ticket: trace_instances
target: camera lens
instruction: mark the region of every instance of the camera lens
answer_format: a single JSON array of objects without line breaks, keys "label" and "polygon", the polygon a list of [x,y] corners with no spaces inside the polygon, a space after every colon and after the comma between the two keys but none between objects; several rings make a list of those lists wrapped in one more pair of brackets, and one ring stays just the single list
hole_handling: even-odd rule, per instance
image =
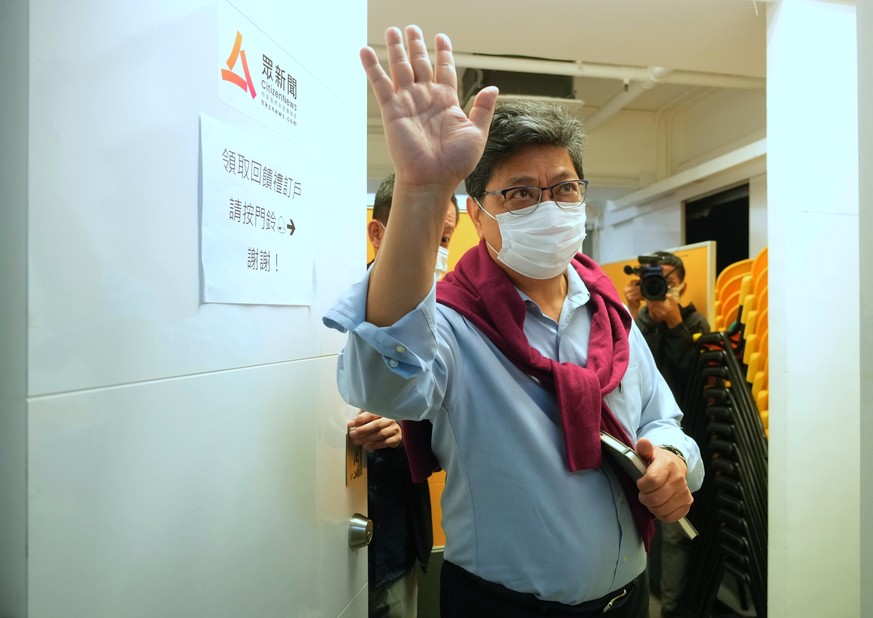
[{"label": "camera lens", "polygon": [[648,300],[661,301],[665,299],[668,291],[668,285],[666,279],[659,274],[652,274],[642,277],[640,284],[640,290],[643,297]]}]

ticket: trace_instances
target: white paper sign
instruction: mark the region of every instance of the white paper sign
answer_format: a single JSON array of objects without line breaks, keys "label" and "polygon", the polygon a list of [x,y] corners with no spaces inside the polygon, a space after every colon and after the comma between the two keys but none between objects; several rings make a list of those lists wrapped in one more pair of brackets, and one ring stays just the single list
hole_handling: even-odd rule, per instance
[{"label": "white paper sign", "polygon": [[314,296],[314,257],[315,241],[311,178],[302,153],[292,151],[298,148],[286,142],[283,146],[275,135],[243,131],[201,113],[201,254],[203,302],[287,305],[310,305]]}]

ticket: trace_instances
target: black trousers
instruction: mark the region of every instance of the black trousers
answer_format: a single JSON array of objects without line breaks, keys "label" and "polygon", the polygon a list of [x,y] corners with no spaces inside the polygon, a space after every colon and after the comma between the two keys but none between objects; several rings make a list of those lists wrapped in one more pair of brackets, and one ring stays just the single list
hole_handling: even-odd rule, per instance
[{"label": "black trousers", "polygon": [[573,606],[539,599],[533,594],[521,593],[481,578],[445,560],[441,572],[440,599],[440,618],[530,618],[542,616],[568,617],[595,616],[614,618],[649,618],[649,595],[646,571],[626,586],[600,599]]}]

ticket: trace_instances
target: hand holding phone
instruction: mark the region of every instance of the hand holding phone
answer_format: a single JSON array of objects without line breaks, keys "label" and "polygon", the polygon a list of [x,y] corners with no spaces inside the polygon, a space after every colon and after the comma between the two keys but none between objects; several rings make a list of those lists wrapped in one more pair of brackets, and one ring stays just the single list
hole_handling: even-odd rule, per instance
[{"label": "hand holding phone", "polygon": [[[643,459],[637,455],[636,451],[608,433],[601,431],[601,442],[603,446],[603,452],[609,457],[635,482],[646,473],[647,465]],[[699,534],[687,518],[683,516],[678,522],[683,531],[689,539],[694,539]]]}]

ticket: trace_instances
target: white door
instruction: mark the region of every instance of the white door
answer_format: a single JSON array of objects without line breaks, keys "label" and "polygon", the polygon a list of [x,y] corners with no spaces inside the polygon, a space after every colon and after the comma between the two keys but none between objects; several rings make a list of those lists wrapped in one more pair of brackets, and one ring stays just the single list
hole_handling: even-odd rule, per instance
[{"label": "white door", "polygon": [[[293,3],[261,0],[122,3],[100,0],[69,2],[29,1],[28,109],[27,180],[28,239],[27,472],[27,617],[36,618],[366,616],[367,555],[348,546],[350,517],[367,509],[365,476],[346,484],[345,422],[353,414],[336,393],[334,363],[343,339],[322,326],[320,317],[339,292],[364,269],[365,143],[365,80],[355,51],[365,42],[366,2],[345,2],[339,17],[329,3]],[[303,212],[314,257],[314,296],[309,304],[288,305],[201,303],[200,209],[214,208],[201,186],[200,113],[307,163],[295,206]],[[271,67],[294,73],[294,93],[287,82],[286,131],[271,121],[280,116],[262,48],[255,56],[253,40],[270,47]],[[227,101],[221,70],[228,68],[251,85],[240,102]],[[241,31],[242,51],[250,51],[245,69],[232,36],[227,36],[228,19]]]}]

